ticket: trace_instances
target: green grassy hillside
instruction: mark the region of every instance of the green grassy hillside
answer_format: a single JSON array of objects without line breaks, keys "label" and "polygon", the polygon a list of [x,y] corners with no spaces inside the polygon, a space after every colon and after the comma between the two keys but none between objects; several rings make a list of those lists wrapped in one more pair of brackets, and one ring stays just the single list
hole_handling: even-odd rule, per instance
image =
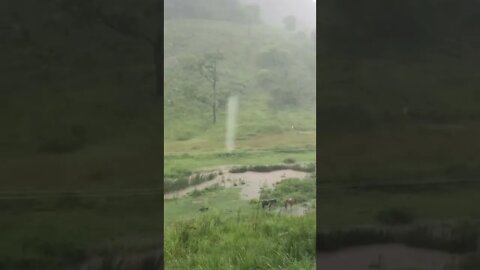
[{"label": "green grassy hillside", "polygon": [[[307,39],[298,39],[290,33],[263,26],[251,27],[250,32],[247,26],[226,22],[189,20],[191,21],[166,21],[165,31],[165,152],[222,149],[225,131],[225,107],[220,105],[218,123],[213,125],[211,119],[211,108],[194,98],[193,92],[199,93],[207,98],[211,97],[209,84],[195,68],[195,62],[206,53],[220,51],[224,56],[224,60],[219,63],[219,77],[218,90],[225,92],[235,92],[238,83],[244,85],[240,98],[238,130],[238,143],[240,147],[262,147],[254,142],[256,138],[260,139],[265,136],[280,135],[278,144],[298,144],[298,136],[304,140],[304,134],[295,134],[299,131],[313,131],[315,127],[315,83],[314,79],[315,69],[315,53],[312,49],[312,43]],[[273,67],[269,69],[262,67],[262,56],[273,51],[273,57],[284,57],[275,55],[277,51],[284,54],[286,63],[281,72]],[[285,102],[278,99],[278,95],[287,91],[295,98]],[[288,79],[279,80],[284,72],[288,73]],[[275,141],[263,147],[264,148],[275,146]],[[294,82],[296,84],[282,85],[280,84]],[[308,143],[314,144],[311,136]],[[296,132],[291,132],[293,124]]]}]

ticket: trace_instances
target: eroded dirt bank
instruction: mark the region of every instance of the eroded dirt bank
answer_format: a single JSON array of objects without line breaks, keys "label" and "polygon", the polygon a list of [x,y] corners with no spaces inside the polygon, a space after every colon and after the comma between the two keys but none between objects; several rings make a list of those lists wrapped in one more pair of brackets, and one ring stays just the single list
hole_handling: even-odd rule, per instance
[{"label": "eroded dirt bank", "polygon": [[304,178],[309,174],[307,173],[288,169],[269,172],[253,172],[249,171],[240,173],[231,173],[227,167],[223,167],[216,171],[217,175],[214,179],[177,191],[168,193],[164,195],[164,199],[170,199],[184,197],[195,190],[199,190],[199,191],[217,184],[226,187],[233,187],[237,186],[241,188],[240,197],[245,200],[258,199],[260,195],[260,191],[263,186],[270,188],[277,183],[289,178]]}]

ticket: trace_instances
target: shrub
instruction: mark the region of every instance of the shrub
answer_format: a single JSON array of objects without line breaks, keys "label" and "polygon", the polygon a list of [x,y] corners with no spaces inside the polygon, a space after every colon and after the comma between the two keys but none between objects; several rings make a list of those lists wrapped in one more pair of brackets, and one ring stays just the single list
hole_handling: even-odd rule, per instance
[{"label": "shrub", "polygon": [[200,191],[196,189],[192,192],[191,193],[190,195],[193,197],[197,197],[200,196],[203,192]]},{"label": "shrub", "polygon": [[190,176],[186,175],[189,171],[177,171],[176,177],[168,178],[164,178],[164,193],[167,193],[183,189],[191,185],[196,185],[214,179],[217,175],[216,173],[212,173],[204,174],[198,173]]},{"label": "shrub", "polygon": [[287,179],[275,185],[274,189],[262,189],[260,197],[261,199],[272,198],[278,198],[283,201],[284,200],[291,197],[295,198],[297,203],[301,203],[316,199],[316,181],[313,179],[297,180],[299,179]]},{"label": "shrub", "polygon": [[166,193],[182,189],[188,187],[188,178],[180,177],[181,178],[171,179],[165,179],[164,182],[164,192]]},{"label": "shrub", "polygon": [[259,200],[257,199],[252,199],[248,202],[251,204],[258,204],[259,202]]},{"label": "shrub", "polygon": [[285,67],[291,64],[291,61],[290,56],[288,52],[283,50],[279,50],[278,48],[268,48],[259,54],[257,60],[257,64],[260,68],[269,69],[277,69],[280,67]]},{"label": "shrub", "polygon": [[195,185],[200,184],[207,181],[214,179],[217,175],[216,173],[202,174],[198,173],[190,177],[190,181],[189,184],[191,185]]}]

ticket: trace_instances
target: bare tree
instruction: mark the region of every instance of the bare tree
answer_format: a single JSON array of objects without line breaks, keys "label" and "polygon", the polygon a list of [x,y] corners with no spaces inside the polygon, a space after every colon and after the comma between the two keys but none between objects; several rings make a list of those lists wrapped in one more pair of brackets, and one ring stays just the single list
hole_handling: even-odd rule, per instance
[{"label": "bare tree", "polygon": [[223,54],[217,51],[216,53],[207,53],[204,57],[199,66],[200,73],[205,79],[211,83],[212,87],[212,98],[211,102],[212,110],[213,123],[216,124],[217,96],[217,90],[216,88],[218,80],[218,71],[217,66],[218,62],[224,59]]}]

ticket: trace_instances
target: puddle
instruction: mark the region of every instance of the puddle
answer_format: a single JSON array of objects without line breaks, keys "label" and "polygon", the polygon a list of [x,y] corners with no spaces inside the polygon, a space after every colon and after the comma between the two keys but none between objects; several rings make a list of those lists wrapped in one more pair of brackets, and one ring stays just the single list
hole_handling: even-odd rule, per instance
[{"label": "puddle", "polygon": [[258,199],[260,195],[260,191],[263,186],[270,188],[282,181],[289,178],[298,178],[302,179],[306,177],[308,173],[288,169],[269,172],[254,172],[232,173],[229,172],[229,168],[223,168],[216,173],[222,172],[222,175],[218,175],[213,179],[194,186],[190,186],[182,190],[177,191],[165,194],[163,199],[170,199],[183,197],[194,191],[195,189],[200,191],[216,184],[226,187],[241,187],[240,198],[245,200]]},{"label": "puddle", "polygon": [[[414,269],[456,269],[462,256],[450,254],[445,252],[418,248],[413,248],[398,244],[386,244],[382,245],[373,245],[349,248],[340,251],[329,253],[323,253],[317,254],[317,263],[318,269],[354,270],[389,269],[389,270]],[[446,267],[455,267],[453,268],[444,268]]]}]

